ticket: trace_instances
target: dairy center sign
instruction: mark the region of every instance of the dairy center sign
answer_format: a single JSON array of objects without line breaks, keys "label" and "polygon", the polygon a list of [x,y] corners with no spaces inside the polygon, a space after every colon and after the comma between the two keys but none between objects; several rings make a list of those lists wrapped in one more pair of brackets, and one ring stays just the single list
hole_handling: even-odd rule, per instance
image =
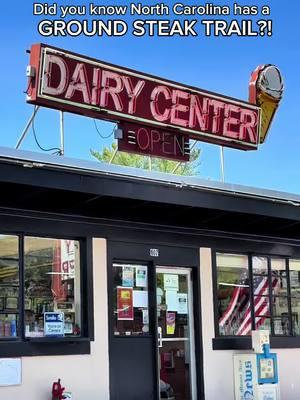
[{"label": "dairy center sign", "polygon": [[142,73],[41,44],[36,44],[31,47],[30,58],[30,76],[27,101],[34,104],[79,114],[94,118],[138,124],[154,128],[175,134],[185,134],[190,138],[216,144],[248,150],[257,148],[260,134],[260,107],[249,103]]}]

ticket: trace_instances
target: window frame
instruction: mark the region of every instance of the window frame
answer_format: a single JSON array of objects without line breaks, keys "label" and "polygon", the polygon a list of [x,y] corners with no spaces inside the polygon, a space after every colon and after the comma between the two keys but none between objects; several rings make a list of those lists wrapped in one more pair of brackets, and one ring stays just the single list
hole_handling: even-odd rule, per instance
[{"label": "window frame", "polygon": [[[92,253],[92,238],[88,237],[70,237],[69,235],[55,234],[57,233],[42,234],[38,232],[27,232],[1,230],[0,235],[15,236],[18,238],[18,250],[19,282],[18,308],[16,312],[19,316],[19,322],[16,337],[0,337],[0,357],[55,355],[90,354],[90,342],[94,340],[93,301],[93,276]],[[80,280],[81,334],[77,336],[53,337],[25,337],[25,310],[24,303],[25,295],[24,291],[25,273],[25,237],[67,240],[79,241],[80,257]]]},{"label": "window frame", "polygon": [[[289,260],[294,258],[290,256],[274,254],[266,254],[258,252],[253,252],[223,250],[218,248],[219,249],[212,249],[212,268],[213,290],[214,329],[214,337],[212,341],[213,347],[214,350],[245,349],[252,349],[251,335],[239,336],[232,335],[222,336],[219,331],[218,304],[218,300],[217,293],[218,289],[217,280],[217,253],[228,254],[234,254],[248,257],[248,269],[250,288],[250,294],[251,302],[250,306],[251,310],[251,318],[252,330],[255,330],[254,300],[253,285],[253,257],[262,257],[267,259],[268,267],[268,273],[269,293],[268,297],[270,304],[270,316],[271,324],[270,339],[271,347],[276,348],[300,348],[300,336],[296,336],[293,332],[292,318],[291,297],[290,279]],[[270,287],[271,283],[270,278],[272,273],[271,266],[271,259],[284,259],[286,268],[287,286],[288,315],[290,326],[290,335],[274,335],[274,325],[273,321],[274,317],[272,311],[273,296]]]}]

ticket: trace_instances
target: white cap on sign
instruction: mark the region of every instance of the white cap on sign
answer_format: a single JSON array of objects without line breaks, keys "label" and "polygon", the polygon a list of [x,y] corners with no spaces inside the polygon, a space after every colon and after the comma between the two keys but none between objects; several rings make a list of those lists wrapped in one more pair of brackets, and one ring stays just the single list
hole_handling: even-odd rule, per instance
[{"label": "white cap on sign", "polygon": [[264,353],[263,345],[266,344],[270,345],[270,332],[267,330],[253,330],[251,334],[252,336],[252,347],[255,353]]}]

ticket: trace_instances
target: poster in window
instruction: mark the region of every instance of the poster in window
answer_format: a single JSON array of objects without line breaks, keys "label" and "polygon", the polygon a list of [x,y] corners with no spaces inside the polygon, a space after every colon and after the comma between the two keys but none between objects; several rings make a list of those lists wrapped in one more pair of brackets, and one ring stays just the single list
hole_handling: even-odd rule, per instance
[{"label": "poster in window", "polygon": [[168,311],[172,311],[177,312],[178,308],[178,302],[177,291],[173,290],[166,290],[165,294],[167,309]]},{"label": "poster in window", "polygon": [[164,274],[164,289],[167,290],[174,290],[178,291],[179,287],[179,284],[178,275],[172,274]]},{"label": "poster in window", "polygon": [[188,300],[187,295],[186,293],[178,293],[177,297],[178,301],[178,314],[186,314],[188,313],[187,300]]},{"label": "poster in window", "polygon": [[134,320],[133,303],[133,288],[125,287],[127,288],[121,287],[117,287],[117,312],[118,320]]},{"label": "poster in window", "polygon": [[133,287],[134,285],[134,271],[133,267],[127,266],[123,266],[122,269],[122,286],[125,287]]},{"label": "poster in window", "polygon": [[147,266],[137,266],[136,269],[136,287],[147,287]]},{"label": "poster in window", "polygon": [[174,335],[175,331],[175,327],[176,327],[175,323],[176,319],[176,313],[174,312],[167,312],[166,315],[166,319],[167,335]]}]

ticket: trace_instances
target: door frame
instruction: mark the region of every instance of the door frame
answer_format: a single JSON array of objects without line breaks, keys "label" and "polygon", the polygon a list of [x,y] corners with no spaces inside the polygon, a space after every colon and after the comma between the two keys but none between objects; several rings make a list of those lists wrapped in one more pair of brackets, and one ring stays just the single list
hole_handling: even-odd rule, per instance
[{"label": "door frame", "polygon": [[[196,359],[195,336],[195,321],[194,312],[195,314],[194,305],[193,280],[192,267],[187,267],[183,268],[179,267],[169,267],[157,265],[155,267],[155,274],[160,273],[170,273],[171,270],[180,275],[185,275],[188,280],[187,284],[188,290],[188,319],[189,323],[188,323],[190,334],[190,346],[189,344],[190,352],[190,381],[192,397],[193,399],[197,399],[198,388],[197,379],[197,366]],[[162,341],[175,341],[179,338],[162,338]],[[185,339],[180,338],[182,342]],[[156,317],[157,320],[157,314]]]},{"label": "door frame", "polygon": [[[156,267],[177,268],[181,269],[190,268],[192,281],[193,303],[194,337],[195,360],[196,372],[196,400],[205,400],[204,393],[203,345],[201,323],[202,319],[201,314],[200,262],[200,247],[184,246],[179,247],[177,243],[171,244],[143,243],[136,243],[121,241],[107,240],[107,273],[108,295],[108,325],[109,353],[109,365],[110,377],[113,373],[111,354],[111,348],[114,336],[113,329],[113,293],[112,266],[113,262],[140,263],[148,264],[149,271],[149,289],[154,291],[154,296],[149,296],[149,313],[150,307],[154,307],[153,311],[157,309],[156,302],[156,286],[151,288],[150,276],[156,281]],[[158,371],[157,324],[157,319],[152,317],[155,322],[155,326],[153,326],[153,348],[155,348],[153,364],[156,386],[154,389],[157,394],[157,399],[159,399]],[[112,385],[110,380],[110,393],[112,393]],[[155,299],[151,305],[151,297]],[[154,250],[158,250],[158,255]]]}]

